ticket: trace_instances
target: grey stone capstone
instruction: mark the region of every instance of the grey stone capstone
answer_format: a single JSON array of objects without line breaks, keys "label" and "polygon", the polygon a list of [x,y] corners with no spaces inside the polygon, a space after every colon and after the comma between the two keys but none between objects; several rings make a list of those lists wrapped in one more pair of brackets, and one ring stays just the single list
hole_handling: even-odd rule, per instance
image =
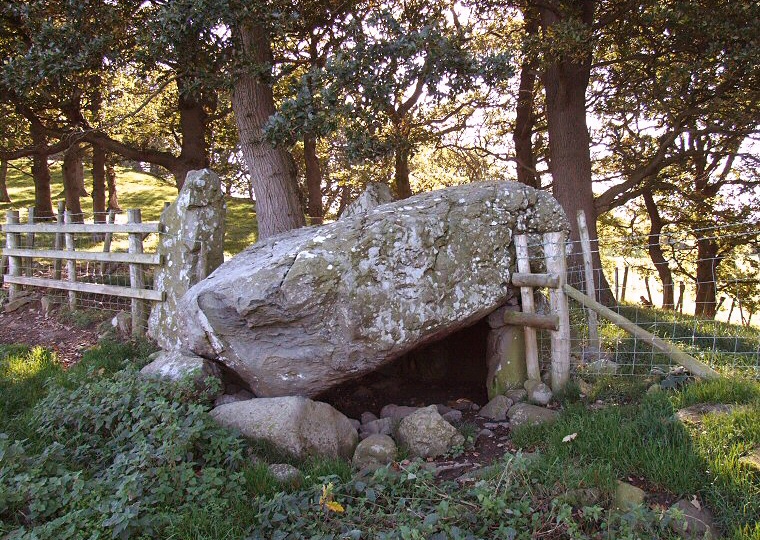
[{"label": "grey stone capstone", "polygon": [[319,227],[302,228],[269,238],[241,252],[188,291],[177,307],[178,337],[181,347],[222,363],[247,382],[257,396],[300,395],[311,396],[372,371],[424,343],[435,340],[480,320],[508,299],[513,233],[558,231],[566,228],[566,220],[558,203],[546,193],[512,182],[484,182],[449,188],[378,206],[364,214]]},{"label": "grey stone capstone", "polygon": [[401,420],[397,432],[397,439],[399,443],[407,448],[412,456],[425,458],[445,455],[453,446],[464,444],[464,437],[450,424],[444,420],[438,412],[435,404],[420,409]]},{"label": "grey stone capstone", "polygon": [[299,396],[272,398],[260,398],[222,405],[213,409],[210,414],[216,422],[224,426],[238,430],[244,437],[256,441],[263,441],[296,458],[303,459],[312,456],[351,459],[358,441],[358,435],[348,418],[328,404],[314,401]]},{"label": "grey stone capstone", "polygon": [[177,333],[179,322],[177,302],[194,285],[205,278],[224,261],[223,245],[225,226],[226,205],[218,176],[208,169],[189,172],[176,200],[163,211],[160,220],[166,232],[161,235],[157,253],[163,257],[165,263],[155,272],[154,289],[165,292],[165,302],[156,302],[149,317],[148,332],[164,350],[178,349]]}]

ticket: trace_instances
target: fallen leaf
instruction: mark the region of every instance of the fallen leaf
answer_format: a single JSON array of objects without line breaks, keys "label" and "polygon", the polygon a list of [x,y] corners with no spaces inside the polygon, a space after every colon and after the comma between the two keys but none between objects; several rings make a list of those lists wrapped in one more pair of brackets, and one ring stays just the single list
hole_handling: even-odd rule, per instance
[{"label": "fallen leaf", "polygon": [[562,440],[562,442],[567,443],[572,441],[576,438],[578,434],[576,433],[572,433],[572,434],[565,436]]}]

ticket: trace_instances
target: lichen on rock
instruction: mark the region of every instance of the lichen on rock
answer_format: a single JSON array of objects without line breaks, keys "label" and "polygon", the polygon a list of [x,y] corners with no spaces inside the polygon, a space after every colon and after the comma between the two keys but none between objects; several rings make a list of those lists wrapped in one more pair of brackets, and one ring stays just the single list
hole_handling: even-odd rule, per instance
[{"label": "lichen on rock", "polygon": [[548,194],[513,182],[491,182],[452,187],[376,207],[363,214],[319,227],[303,228],[265,239],[237,255],[187,292],[177,307],[179,347],[220,362],[246,381],[257,396],[299,395],[314,396],[331,387],[374,370],[422,344],[440,339],[485,317],[508,299],[513,255],[512,238],[515,233],[541,233],[566,229],[567,222],[558,203]]}]

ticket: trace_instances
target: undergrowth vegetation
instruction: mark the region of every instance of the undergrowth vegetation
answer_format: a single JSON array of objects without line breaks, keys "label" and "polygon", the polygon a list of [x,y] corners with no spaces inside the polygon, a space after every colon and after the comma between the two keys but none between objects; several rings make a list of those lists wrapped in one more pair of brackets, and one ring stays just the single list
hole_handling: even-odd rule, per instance
[{"label": "undergrowth vegetation", "polygon": [[[86,353],[80,364],[64,371],[49,351],[0,345],[0,537],[5,539],[156,538],[189,539],[383,539],[676,538],[678,513],[656,504],[625,511],[613,510],[616,480],[639,477],[650,493],[699,499],[711,509],[729,539],[760,539],[760,480],[758,473],[740,464],[739,459],[760,444],[760,385],[752,380],[731,379],[689,384],[679,391],[647,393],[644,383],[618,378],[597,379],[590,401],[604,400],[604,406],[593,411],[575,388],[568,388],[556,424],[514,430],[513,441],[523,452],[509,453],[462,484],[437,480],[426,463],[406,460],[368,475],[354,476],[346,463],[326,460],[293,463],[305,474],[302,486],[283,485],[273,478],[264,460],[251,458],[254,452],[268,461],[288,459],[252,445],[214,424],[207,413],[213,388],[202,391],[190,383],[170,384],[138,378],[137,371],[151,351],[148,343],[106,343]],[[708,416],[699,426],[687,426],[672,419],[676,409],[705,401],[735,404],[731,414]]]}]

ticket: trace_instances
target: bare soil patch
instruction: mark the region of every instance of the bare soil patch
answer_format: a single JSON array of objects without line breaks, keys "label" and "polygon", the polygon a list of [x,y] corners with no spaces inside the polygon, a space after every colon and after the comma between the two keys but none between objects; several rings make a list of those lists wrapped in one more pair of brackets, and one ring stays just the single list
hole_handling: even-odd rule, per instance
[{"label": "bare soil patch", "polygon": [[84,351],[94,346],[97,342],[97,326],[100,320],[81,326],[75,325],[70,317],[66,320],[66,315],[59,309],[47,317],[43,314],[40,303],[40,297],[35,295],[31,302],[10,313],[0,310],[0,344],[22,344],[30,346],[41,346],[54,351],[61,362],[66,367],[73,365],[80,360]]}]

